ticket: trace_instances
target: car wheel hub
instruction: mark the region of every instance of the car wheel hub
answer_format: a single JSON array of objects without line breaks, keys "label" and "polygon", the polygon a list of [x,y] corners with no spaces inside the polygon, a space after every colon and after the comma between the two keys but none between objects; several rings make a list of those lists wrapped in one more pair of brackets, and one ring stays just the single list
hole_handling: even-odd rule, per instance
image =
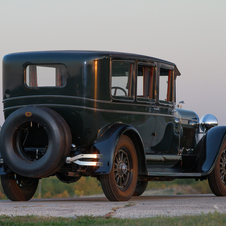
[{"label": "car wheel hub", "polygon": [[119,176],[122,176],[127,173],[127,165],[125,163],[121,162],[120,162],[118,166],[118,172]]}]

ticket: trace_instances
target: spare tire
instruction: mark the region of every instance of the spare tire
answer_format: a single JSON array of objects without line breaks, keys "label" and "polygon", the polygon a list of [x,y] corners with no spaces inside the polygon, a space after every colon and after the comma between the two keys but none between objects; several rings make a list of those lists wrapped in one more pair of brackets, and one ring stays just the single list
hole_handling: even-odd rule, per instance
[{"label": "spare tire", "polygon": [[34,107],[24,107],[13,112],[6,120],[1,130],[0,143],[0,150],[5,163],[14,172],[25,177],[40,178],[48,176],[53,174],[61,168],[65,162],[66,157],[70,155],[71,139],[71,132],[66,122],[60,114],[48,108]]}]

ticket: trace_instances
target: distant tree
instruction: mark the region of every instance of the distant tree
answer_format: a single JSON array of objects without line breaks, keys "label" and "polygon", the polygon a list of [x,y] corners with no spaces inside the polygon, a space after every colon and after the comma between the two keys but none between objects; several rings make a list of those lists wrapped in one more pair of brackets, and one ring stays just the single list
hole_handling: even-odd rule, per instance
[{"label": "distant tree", "polygon": [[82,177],[79,181],[74,184],[73,189],[74,187],[74,192],[76,196],[91,195],[97,194],[101,194],[102,192],[101,184],[100,183],[96,178],[90,177]]}]

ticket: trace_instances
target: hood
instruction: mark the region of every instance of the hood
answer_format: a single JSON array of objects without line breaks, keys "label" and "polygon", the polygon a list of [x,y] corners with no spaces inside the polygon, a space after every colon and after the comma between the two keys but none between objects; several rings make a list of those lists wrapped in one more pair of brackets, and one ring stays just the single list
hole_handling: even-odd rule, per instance
[{"label": "hood", "polygon": [[180,117],[181,123],[182,124],[191,125],[195,125],[196,123],[196,126],[199,122],[199,118],[198,115],[194,112],[189,110],[177,108],[174,110],[176,110],[176,114],[179,119]]}]

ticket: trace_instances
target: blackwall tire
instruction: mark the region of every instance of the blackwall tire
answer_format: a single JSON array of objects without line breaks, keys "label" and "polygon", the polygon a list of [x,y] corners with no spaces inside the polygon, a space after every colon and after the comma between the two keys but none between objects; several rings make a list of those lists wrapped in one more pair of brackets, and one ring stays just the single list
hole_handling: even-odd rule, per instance
[{"label": "blackwall tire", "polygon": [[[67,124],[63,118],[57,113],[52,110],[47,108],[31,107],[26,107],[17,110],[8,117],[3,125],[1,132],[0,141],[0,148],[4,161],[9,168],[14,172],[22,176],[27,177],[36,178],[40,178],[51,175],[58,171],[62,167],[65,162],[66,157],[69,156],[71,144],[71,134]],[[22,147],[23,143],[20,139],[20,133],[24,130],[23,126],[28,124],[28,123],[41,125],[48,138],[45,154],[39,159],[32,159],[28,158],[24,152]]]},{"label": "blackwall tire", "polygon": [[224,144],[224,146],[221,150],[220,154],[216,163],[215,167],[208,177],[208,179],[209,185],[213,193],[217,196],[226,196],[226,147]]},{"label": "blackwall tire", "polygon": [[100,180],[104,193],[108,199],[108,200],[113,201],[126,201],[130,199],[134,193],[136,187],[138,175],[138,167],[137,156],[135,148],[133,143],[129,137],[122,135],[119,140],[114,154],[114,160],[112,169],[109,174],[101,176]]},{"label": "blackwall tire", "polygon": [[136,187],[136,188],[134,192],[133,196],[138,196],[142,195],[145,190],[146,190],[148,183],[148,181],[138,181]]},{"label": "blackwall tire", "polygon": [[31,199],[35,193],[38,185],[39,179],[33,178],[25,178],[15,174],[11,173],[12,174],[1,175],[1,182],[3,190],[5,194],[8,198],[9,199],[13,201],[27,201]]},{"label": "blackwall tire", "polygon": [[72,141],[72,137],[70,129],[67,123],[61,115],[60,115],[55,111],[49,108],[44,108],[46,112],[47,110],[55,119],[57,121],[62,125],[64,131],[65,137],[65,142],[64,153],[63,151],[64,156],[61,159],[61,160],[55,169],[51,170],[53,171],[48,174],[50,175],[58,171],[65,163],[66,157],[68,157],[70,154]]}]

